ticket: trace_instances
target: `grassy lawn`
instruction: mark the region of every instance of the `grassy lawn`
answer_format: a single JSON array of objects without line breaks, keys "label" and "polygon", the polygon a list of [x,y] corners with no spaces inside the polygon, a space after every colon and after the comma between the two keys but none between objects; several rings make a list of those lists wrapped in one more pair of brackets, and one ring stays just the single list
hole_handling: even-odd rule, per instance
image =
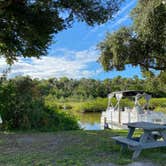
[{"label": "grassy lawn", "polygon": [[[131,160],[132,152],[128,150],[125,154],[121,154],[119,150],[119,146],[115,144],[111,137],[117,135],[126,135],[126,131],[113,131],[109,130],[105,131],[83,131],[70,131],[51,133],[0,133],[0,166],[49,166],[90,166],[107,165],[111,163],[122,165],[132,162]],[[138,160],[145,161],[149,161],[159,165],[165,165],[166,161],[166,148],[157,148],[159,149],[148,150],[144,150],[141,154]]]}]

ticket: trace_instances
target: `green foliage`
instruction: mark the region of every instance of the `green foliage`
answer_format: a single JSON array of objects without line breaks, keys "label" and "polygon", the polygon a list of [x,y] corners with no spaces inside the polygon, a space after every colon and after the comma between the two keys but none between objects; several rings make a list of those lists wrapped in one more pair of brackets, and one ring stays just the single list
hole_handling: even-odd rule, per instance
[{"label": "green foliage", "polygon": [[166,4],[164,4],[162,0],[139,0],[137,5],[130,14],[133,20],[132,26],[128,27],[122,27],[117,31],[113,33],[108,33],[105,39],[98,46],[101,52],[101,57],[100,55],[99,61],[102,65],[105,71],[108,71],[114,69],[120,70],[124,70],[126,65],[130,64],[133,66],[141,66],[142,70],[154,69],[164,71],[166,71],[166,51],[165,47],[166,43]]},{"label": "green foliage", "polygon": [[[101,112],[106,110],[108,102],[108,99],[106,98],[99,98],[95,99],[88,101],[77,103],[75,107],[75,103],[69,103],[71,104],[74,111],[89,112]],[[166,98],[153,98],[150,100],[150,104],[149,108],[156,111],[160,111],[166,113]],[[127,99],[122,99],[120,102],[120,106],[121,108],[128,107],[132,108],[134,105],[134,99],[130,99],[126,98]],[[111,101],[114,106],[116,105],[117,101],[114,97]],[[141,105],[143,105],[145,104],[145,100],[143,99],[141,99],[140,102]]]},{"label": "green foliage", "polygon": [[152,93],[154,97],[166,97],[166,83],[165,72],[162,72],[158,75],[154,75],[153,73],[149,72],[144,72],[143,75],[144,79],[139,79],[136,75],[132,78],[123,78],[119,76],[112,79],[108,79],[101,81],[93,79],[83,79],[77,80],[71,79],[67,79],[67,81],[62,81],[62,79],[58,80],[53,78],[50,83],[50,80],[42,80],[38,82],[38,86],[43,97],[45,95],[48,102],[56,102],[57,100],[61,102],[62,104],[67,101],[78,101],[91,100],[98,97],[103,97],[101,98],[107,97],[108,93],[110,93],[114,91],[129,90],[141,90]]},{"label": "green foliage", "polygon": [[101,112],[105,110],[107,106],[107,99],[98,98],[96,99],[85,102],[82,102],[80,106],[80,111],[85,112]]},{"label": "green foliage", "polygon": [[0,113],[2,117],[3,121],[3,129],[10,130],[33,130],[31,129],[43,131],[61,130],[78,129],[78,125],[76,119],[65,113],[57,111],[57,109],[47,107],[44,103],[41,95],[36,83],[31,79],[28,77],[21,77],[23,78],[18,78],[7,81],[0,85]]},{"label": "green foliage", "polygon": [[43,55],[46,55],[47,49],[50,44],[52,40],[54,35],[63,30],[68,28],[72,25],[75,20],[79,21],[83,21],[92,26],[96,24],[100,24],[104,23],[109,19],[111,19],[113,14],[117,11],[121,0],[116,1],[112,0],[101,1],[97,0],[92,0],[88,1],[82,0],[46,0],[27,0],[29,1],[21,0],[1,0],[0,3],[0,55],[4,56],[9,64],[12,64],[17,58],[21,56],[26,57],[36,57],[38,58]]},{"label": "green foliage", "polygon": [[114,69],[114,68],[118,70],[124,70],[125,66],[123,65],[126,64],[128,59],[128,40],[130,40],[132,33],[130,29],[126,28],[122,28],[118,31],[113,33],[114,34],[107,33],[106,38],[104,41],[99,44],[99,46],[98,46],[101,51],[101,55],[99,59],[99,60],[103,67],[105,71],[108,71]]},{"label": "green foliage", "polygon": [[[81,102],[79,105],[79,107],[74,108],[75,110],[83,112],[101,112],[106,110],[108,103],[108,99],[106,98],[97,98],[89,101]],[[121,107],[127,106],[128,107],[132,107],[134,105],[133,101],[131,101],[127,99],[123,99],[120,103]],[[115,106],[117,102],[115,98],[114,97],[111,101],[113,104]]]},{"label": "green foliage", "polygon": [[[166,113],[166,98],[152,98],[150,102],[150,106],[158,110]],[[165,112],[164,110],[165,108]]]},{"label": "green foliage", "polygon": [[3,70],[1,75],[0,78],[0,84],[1,84],[5,81],[7,80],[7,76],[10,71],[10,68],[6,68],[8,69]]}]

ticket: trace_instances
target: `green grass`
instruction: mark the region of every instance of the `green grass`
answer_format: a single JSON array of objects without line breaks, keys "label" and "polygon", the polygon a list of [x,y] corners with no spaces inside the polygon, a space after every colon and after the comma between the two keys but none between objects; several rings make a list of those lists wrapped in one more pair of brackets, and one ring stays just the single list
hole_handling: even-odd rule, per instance
[{"label": "green grass", "polygon": [[[128,150],[124,154],[120,153],[120,148],[111,138],[112,136],[119,135],[124,135],[128,134],[124,130],[118,131],[114,130],[98,131],[83,131],[70,131],[51,133],[0,133],[0,165],[7,166],[20,166],[24,165],[29,166],[66,166],[87,166],[100,164],[102,165],[112,163],[123,165],[132,162],[131,160],[132,152]],[[144,150],[138,159],[138,161],[148,161],[156,163],[162,166],[166,163],[166,148],[157,148],[159,149],[148,150]],[[136,135],[139,135],[141,131],[137,131]]]},{"label": "green grass", "polygon": [[[92,100],[73,102],[68,100],[63,102],[57,101],[53,103],[49,103],[50,105],[50,106],[54,107],[55,104],[58,108],[63,109],[64,104],[67,107],[65,108],[75,112],[101,112],[105,110],[107,106],[108,102],[108,99],[106,98],[97,98],[95,99],[90,99]],[[166,98],[152,98],[150,101],[150,109],[155,109],[153,110],[158,111],[166,113]],[[133,107],[134,105],[134,101],[127,99],[122,99],[120,103],[120,106],[123,107]],[[145,104],[145,100],[141,99],[143,100],[140,100],[141,105],[143,105]],[[116,101],[113,97],[112,102],[114,106],[116,102]]]}]

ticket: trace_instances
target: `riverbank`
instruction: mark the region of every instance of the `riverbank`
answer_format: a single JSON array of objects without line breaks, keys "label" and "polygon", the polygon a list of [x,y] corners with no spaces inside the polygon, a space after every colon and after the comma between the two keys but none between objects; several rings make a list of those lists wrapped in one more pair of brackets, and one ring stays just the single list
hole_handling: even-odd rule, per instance
[{"label": "riverbank", "polygon": [[[104,111],[107,107],[108,103],[108,99],[106,98],[94,98],[96,99],[91,99],[83,101],[70,101],[70,99],[67,99],[62,102],[57,100],[58,101],[50,102],[46,101],[46,104],[53,108],[55,107],[59,109],[72,111],[73,112],[100,112]],[[166,98],[152,98],[149,103],[150,105],[149,107],[151,110],[158,111],[165,113],[166,113]],[[120,102],[120,106],[123,107],[133,107],[134,105],[134,101],[127,99],[122,99]],[[116,99],[113,98],[111,102],[112,102],[114,106],[117,102]],[[145,100],[143,99],[141,99],[140,102],[141,105],[143,105],[145,104]]]},{"label": "riverbank", "polygon": [[[126,135],[126,131],[121,130],[121,131],[108,130],[106,131],[86,131],[79,130],[75,131],[67,131],[51,133],[0,133],[0,165],[5,166],[20,166],[24,165],[33,166],[80,166],[108,166],[115,164],[122,165],[132,163],[131,158],[132,152],[128,151],[124,154],[120,154],[119,147],[111,138],[112,136],[119,135]],[[159,149],[148,150],[144,150],[141,154],[137,161],[140,161],[150,163],[154,166],[158,165],[161,166],[166,163],[166,148],[157,148]]]}]

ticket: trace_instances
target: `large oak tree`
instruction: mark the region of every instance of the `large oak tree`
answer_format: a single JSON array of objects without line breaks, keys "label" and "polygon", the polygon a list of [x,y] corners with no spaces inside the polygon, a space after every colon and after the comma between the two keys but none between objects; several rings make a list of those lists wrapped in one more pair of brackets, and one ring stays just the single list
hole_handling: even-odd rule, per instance
[{"label": "large oak tree", "polygon": [[113,33],[108,33],[103,41],[99,44],[99,48],[101,52],[101,56],[100,56],[99,60],[105,70],[108,71],[114,69],[120,70],[124,70],[126,65],[130,64],[134,66],[140,66],[144,70],[154,69],[164,71],[166,71],[166,1],[162,0],[139,0],[137,6],[133,9],[131,13],[131,17],[133,20],[133,24],[129,27],[122,27],[117,31]]},{"label": "large oak tree", "polygon": [[12,64],[17,58],[21,56],[26,57],[39,57],[46,54],[47,49],[52,40],[53,35],[71,26],[75,20],[80,21],[85,21],[88,25],[92,26],[96,24],[101,24],[105,22],[112,17],[112,16],[118,9],[119,5],[122,0],[0,0],[0,56],[4,56],[9,64]]}]

